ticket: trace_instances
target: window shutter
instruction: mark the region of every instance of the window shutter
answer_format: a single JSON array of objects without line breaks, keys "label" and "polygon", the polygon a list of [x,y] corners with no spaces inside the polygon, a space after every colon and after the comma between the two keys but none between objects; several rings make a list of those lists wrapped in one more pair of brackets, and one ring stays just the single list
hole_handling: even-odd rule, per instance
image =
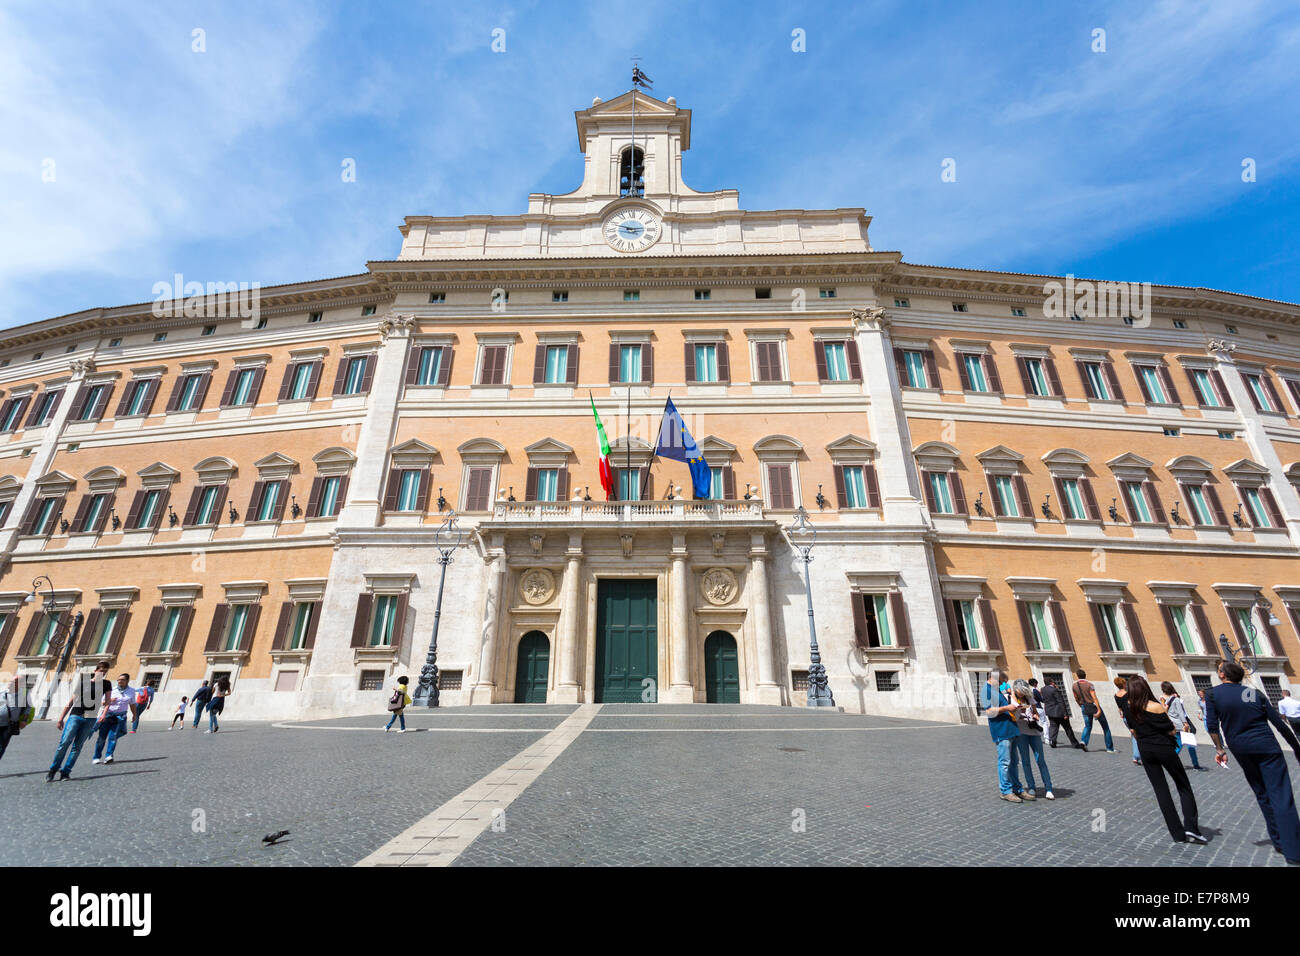
[{"label": "window shutter", "polygon": [[100,608],[94,608],[86,615],[78,641],[74,649],[74,653],[79,656],[84,656],[88,654],[102,612]]},{"label": "window shutter", "polygon": [[467,493],[466,510],[471,511],[484,511],[489,510],[490,496],[490,481],[492,473],[492,468],[471,468],[469,474]]},{"label": "window shutter", "polygon": [[1093,619],[1100,647],[1105,652],[1111,652],[1115,650],[1110,641],[1098,606],[1095,602],[1088,602]]},{"label": "window shutter", "polygon": [[991,606],[991,602],[984,598],[978,598],[977,603],[985,637],[989,650],[999,651],[1003,649],[999,626]]},{"label": "window shutter", "polygon": [[649,472],[647,467],[647,473],[644,478],[642,487],[639,491],[637,500],[642,500],[651,501],[655,500],[654,489],[654,478],[653,474]]},{"label": "window shutter", "polygon": [[647,342],[641,345],[642,365],[642,381],[647,384],[653,384],[654,380],[654,348],[652,343]]},{"label": "window shutter", "polygon": [[454,355],[454,350],[451,346],[446,346],[441,348],[438,384],[446,387],[449,383],[450,374]]},{"label": "window shutter", "polygon": [[1213,632],[1211,628],[1203,605],[1193,603],[1191,608],[1202,652],[1208,647],[1213,647]]},{"label": "window shutter", "polygon": [[791,473],[789,465],[773,465],[768,466],[769,487],[771,500],[771,508],[779,510],[793,509],[793,503]]},{"label": "window shutter", "polygon": [[1177,655],[1185,653],[1172,613],[1171,606],[1161,603],[1160,606],[1162,617],[1171,645],[1173,654]]},{"label": "window shutter", "polygon": [[685,379],[687,383],[691,383],[696,382],[695,349],[695,344],[688,340],[684,344],[684,353]]},{"label": "window shutter", "polygon": [[954,352],[954,360],[959,376],[960,383],[963,391],[970,391],[972,387],[966,367],[964,353],[958,352]]},{"label": "window shutter", "polygon": [[557,500],[562,502],[569,500],[569,473],[567,467],[562,467],[558,469],[557,478]]},{"label": "window shutter", "polygon": [[844,477],[843,465],[834,465],[833,469],[837,500],[837,506],[842,509],[847,508],[848,506]]},{"label": "window shutter", "polygon": [[1000,496],[997,491],[996,480],[994,475],[986,474],[986,481],[990,496],[990,503],[995,516],[1000,517],[1005,514]]},{"label": "window shutter", "polygon": [[1025,649],[1029,651],[1039,650],[1037,639],[1032,628],[1028,612],[1027,602],[1020,600],[1015,601],[1018,616],[1022,630]]},{"label": "window shutter", "polygon": [[33,533],[35,522],[37,516],[43,499],[35,496],[30,502],[24,515],[20,528],[20,534],[25,535],[29,535]]},{"label": "window shutter", "polygon": [[538,468],[531,466],[527,468],[526,478],[525,501],[535,501],[536,497],[538,480]]},{"label": "window shutter", "polygon": [[865,464],[863,468],[864,479],[866,487],[868,508],[877,509],[881,508],[881,499],[875,464]]},{"label": "window shutter", "polygon": [[486,373],[483,384],[499,385],[504,383],[506,346],[492,346],[485,349],[485,361]]},{"label": "window shutter", "polygon": [[922,470],[920,474],[922,487],[928,510],[933,514],[937,511],[930,479],[931,472]]},{"label": "window shutter", "polygon": [[620,367],[620,358],[619,345],[615,342],[611,342],[609,349],[609,382],[613,384],[621,382]]},{"label": "window shutter", "polygon": [[1155,521],[1162,524],[1167,524],[1167,518],[1153,481],[1147,480],[1142,483],[1142,487],[1147,499]]},{"label": "window shutter", "polygon": [[1076,364],[1084,389],[1086,397],[1090,399],[1096,399],[1097,397],[1087,373],[1087,363],[1081,360],[1076,360]]},{"label": "window shutter", "polygon": [[1260,374],[1260,378],[1265,390],[1268,395],[1274,410],[1285,415],[1286,409],[1274,384],[1271,377],[1267,371],[1262,370]]},{"label": "window shutter", "polygon": [[1101,514],[1097,500],[1090,479],[1086,477],[1080,477],[1078,481],[1089,520],[1101,521]]},{"label": "window shutter", "polygon": [[221,396],[220,407],[224,408],[229,407],[234,393],[236,384],[239,374],[240,369],[232,369],[229,374]]},{"label": "window shutter", "polygon": [[137,527],[139,516],[143,506],[144,499],[147,493],[145,490],[139,490],[134,495],[131,506],[130,506],[125,524],[125,528],[129,530]]},{"label": "window shutter", "polygon": [[232,607],[227,603],[222,603],[217,605],[214,611],[205,648],[205,653],[212,653],[221,650],[221,645],[225,632],[225,626]]},{"label": "window shutter", "polygon": [[184,382],[187,376],[183,375],[179,375],[174,381],[165,410],[168,413],[178,410],[183,391]]},{"label": "window shutter", "polygon": [[[1263,407],[1255,392],[1249,385],[1244,374],[1241,377],[1245,386],[1245,390],[1251,402],[1252,407],[1257,411],[1262,411]],[[1259,376],[1262,388],[1262,375]]]},{"label": "window shutter", "polygon": [[337,398],[343,394],[346,382],[349,359],[348,355],[343,355],[340,359],[336,371],[336,377],[333,385],[332,396]]},{"label": "window shutter", "polygon": [[536,345],[535,352],[535,358],[533,374],[533,385],[545,383],[546,345],[540,342]]},{"label": "window shutter", "polygon": [[855,340],[851,339],[846,342],[846,352],[849,369],[850,378],[856,381],[861,381],[863,378],[859,351],[858,346]]},{"label": "window shutter", "polygon": [[1125,402],[1125,396],[1112,362],[1107,361],[1100,364],[1112,394],[1112,398],[1121,402]]},{"label": "window shutter", "polygon": [[130,401],[136,390],[147,383],[143,380],[135,380],[126,384],[114,414],[118,418],[123,417],[129,407]]},{"label": "window shutter", "polygon": [[814,343],[814,348],[816,369],[819,382],[826,382],[828,378],[828,372],[826,356],[826,342],[818,341]]},{"label": "window shutter", "polygon": [[1213,369],[1210,372],[1210,376],[1213,382],[1220,401],[1225,408],[1231,409],[1235,408],[1220,372]]},{"label": "window shutter", "polygon": [[1015,361],[1025,395],[1030,396],[1035,394],[1028,368],[1026,360],[1023,356],[1016,356]]},{"label": "window shutter", "polygon": [[68,421],[80,421],[85,407],[89,386],[82,384],[75,394],[74,400],[70,410]]},{"label": "window shutter", "polygon": [[95,533],[101,533],[105,527],[109,517],[115,506],[116,494],[111,493],[104,499],[104,504],[96,521],[93,527],[86,529]]},{"label": "window shutter", "polygon": [[281,402],[287,401],[290,395],[292,383],[295,371],[299,363],[290,363],[286,366],[278,396],[276,401]]},{"label": "window shutter", "polygon": [[1229,527],[1228,518],[1222,504],[1216,488],[1211,484],[1207,482],[1203,487],[1210,504],[1211,510],[1217,525],[1225,527]]},{"label": "window shutter", "polygon": [[1286,524],[1276,499],[1270,488],[1266,487],[1261,487],[1259,491],[1273,527],[1284,529],[1286,528]]},{"label": "window shutter", "polygon": [[938,389],[942,387],[933,350],[927,349],[922,352],[922,359],[926,374],[926,381],[927,387]]},{"label": "window shutter", "polygon": [[212,522],[214,526],[220,526],[224,512],[223,511],[229,490],[227,485],[223,484],[218,487],[218,491],[214,501],[213,514],[213,518]]},{"label": "window shutter", "polygon": [[14,416],[14,424],[9,431],[14,431],[23,426],[24,416],[27,412],[28,406],[31,404],[32,396],[28,395],[15,399],[10,400],[17,404],[18,409]]},{"label": "window shutter", "polygon": [[383,511],[390,512],[397,510],[398,500],[402,470],[394,467],[390,469],[383,502]]},{"label": "window shutter", "polygon": [[[141,653],[150,653],[156,650],[161,619],[165,609],[161,605],[151,608],[141,644]],[[119,636],[124,633],[124,628],[119,626],[118,631]]]},{"label": "window shutter", "polygon": [[1168,368],[1165,364],[1157,365],[1157,371],[1164,387],[1167,401],[1173,404],[1181,406],[1182,401]]},{"label": "window shutter", "polygon": [[1294,379],[1290,378],[1283,378],[1284,381],[1291,395],[1294,405],[1300,409],[1300,383]]},{"label": "window shutter", "polygon": [[1034,518],[1032,507],[1032,503],[1029,496],[1025,479],[1020,474],[1013,477],[1022,517]]},{"label": "window shutter", "polygon": [[1056,635],[1062,651],[1073,652],[1074,648],[1071,633],[1061,603],[1055,600],[1048,601]]},{"label": "window shutter", "polygon": [[1058,510],[1063,521],[1071,516],[1067,505],[1067,501],[1062,480],[1056,476],[1052,476],[1054,491],[1058,500]]},{"label": "window shutter", "polygon": [[576,385],[578,381],[579,355],[579,346],[575,343],[568,345],[568,351],[566,367],[566,383]]},{"label": "window shutter", "polygon": [[1142,374],[1143,366],[1135,366],[1133,367],[1137,383],[1144,402],[1148,404],[1155,402],[1155,397],[1151,394],[1146,381]]},{"label": "window shutter", "polygon": [[400,647],[403,641],[404,623],[408,608],[409,598],[409,592],[404,592],[398,597],[393,620],[392,643],[393,647]]},{"label": "window shutter", "polygon": [[255,520],[257,515],[267,482],[260,480],[254,482],[250,499],[246,508],[245,519],[248,521]]},{"label": "window shutter", "polygon": [[19,646],[18,656],[29,656],[34,648],[34,643],[45,615],[39,609],[34,611],[22,641]]},{"label": "window shutter", "polygon": [[1051,394],[1056,397],[1064,397],[1063,389],[1057,366],[1053,358],[1047,357],[1043,361]]},{"label": "window shutter", "polygon": [[904,599],[901,591],[892,591],[888,596],[895,628],[895,645],[901,648],[911,647],[911,638],[910,627]]},{"label": "window shutter", "polygon": [[898,347],[893,347],[892,351],[897,378],[901,387],[909,387],[909,381],[906,370],[906,362],[904,350]]},{"label": "window shutter", "polygon": [[55,533],[58,529],[59,522],[65,508],[66,502],[66,495],[59,496],[51,513],[49,524],[45,532],[47,537]]},{"label": "window shutter", "polygon": [[404,380],[405,386],[412,386],[417,384],[419,375],[419,369],[425,348],[419,347],[413,347],[408,354]]},{"label": "window shutter", "polygon": [[210,387],[212,379],[212,371],[207,371],[201,375],[195,391],[193,406],[191,410],[196,411],[201,410]]},{"label": "window shutter", "polygon": [[731,378],[729,359],[729,347],[727,341],[720,341],[716,343],[716,357],[718,373],[719,382],[729,383]]},{"label": "window shutter", "polygon": [[865,610],[865,601],[869,596],[858,592],[850,592],[850,598],[855,642],[858,647],[865,648],[869,647]]},{"label": "window shutter", "polygon": [[317,476],[313,478],[309,494],[307,506],[305,513],[305,517],[318,517],[319,515],[321,493],[324,480],[322,476]]},{"label": "window shutter", "polygon": [[1120,606],[1126,622],[1129,635],[1133,642],[1134,648],[1138,653],[1147,654],[1148,650],[1140,623],[1138,619],[1134,605],[1130,602],[1121,602]]},{"label": "window shutter", "polygon": [[294,602],[286,601],[282,603],[278,617],[272,645],[272,650],[278,651],[287,649],[288,640],[294,607]]},{"label": "window shutter", "polygon": [[6,653],[13,634],[16,629],[18,618],[18,613],[11,613],[6,616],[4,624],[0,628],[0,658],[2,658]]},{"label": "window shutter", "polygon": [[161,527],[162,519],[168,512],[168,508],[171,491],[170,487],[163,489],[159,497],[157,506],[150,526],[150,530],[156,530]]},{"label": "window shutter", "polygon": [[318,394],[320,380],[323,367],[323,361],[319,359],[311,363],[311,369],[309,374],[306,397],[311,400],[315,400]]},{"label": "window shutter", "polygon": [[981,359],[990,388],[992,392],[999,393],[1003,393],[1003,387],[995,360],[992,354],[989,353],[982,356]]},{"label": "window shutter", "polygon": [[416,505],[416,510],[421,513],[427,511],[431,479],[431,473],[430,468],[426,467],[419,470],[419,480]]},{"label": "window shutter", "polygon": [[957,621],[957,602],[953,600],[944,600],[943,602],[951,649],[955,652],[963,651],[960,633]]},{"label": "window shutter", "polygon": [[81,498],[71,525],[71,529],[73,533],[78,533],[84,530],[84,524],[91,502],[95,496],[90,494],[85,494]]},{"label": "window shutter", "polygon": [[178,624],[175,646],[172,651],[178,655],[182,654],[190,632],[196,612],[196,609],[191,605],[183,607]]},{"label": "window shutter", "polygon": [[290,496],[291,487],[288,480],[280,480],[275,483],[279,486],[279,491],[272,518],[277,521],[282,520],[284,512]]},{"label": "window shutter", "polygon": [[728,465],[722,467],[723,491],[723,496],[725,500],[736,500],[734,472],[732,466]]},{"label": "window shutter", "polygon": [[359,393],[362,394],[368,394],[372,387],[377,359],[377,354],[370,354],[363,357],[363,370]]},{"label": "window shutter", "polygon": [[363,592],[358,597],[351,643],[350,647],[357,648],[367,646],[371,614],[374,601],[373,595],[367,592]]},{"label": "window shutter", "polygon": [[1262,625],[1264,634],[1270,646],[1273,656],[1278,657],[1283,657],[1284,653],[1281,644],[1279,635],[1275,626],[1270,623],[1267,616],[1263,616]]},{"label": "window shutter", "polygon": [[968,514],[968,507],[963,484],[956,470],[948,472],[951,496],[952,496],[955,514],[964,515]]},{"label": "window shutter", "polygon": [[314,643],[320,619],[321,606],[320,602],[315,602],[304,639],[303,649],[310,649],[314,648]]},{"label": "window shutter", "polygon": [[245,626],[238,650],[247,652],[251,650],[256,636],[256,632],[260,616],[261,604],[251,604],[246,618]]}]

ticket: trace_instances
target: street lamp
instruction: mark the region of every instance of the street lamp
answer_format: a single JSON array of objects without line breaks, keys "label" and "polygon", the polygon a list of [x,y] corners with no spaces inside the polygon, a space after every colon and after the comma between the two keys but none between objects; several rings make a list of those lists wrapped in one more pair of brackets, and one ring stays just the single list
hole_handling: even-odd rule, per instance
[{"label": "street lamp", "polygon": [[[46,719],[52,702],[53,695],[72,648],[75,644],[83,622],[83,615],[79,610],[73,618],[70,626],[59,626],[51,633],[48,643],[48,650],[61,649],[59,660],[53,674],[44,701],[35,717],[40,720]],[[43,613],[50,618],[53,605],[54,588],[49,576],[41,575],[32,581],[32,591],[24,598],[24,603],[31,603],[35,598],[43,580],[48,592]]]},{"label": "street lamp", "polygon": [[792,549],[799,554],[803,562],[810,637],[810,662],[807,695],[807,707],[836,707],[828,682],[825,668],[821,661],[816,635],[809,572],[812,550],[816,540],[817,533],[805,509],[801,506],[795,511],[795,520],[784,530],[785,536]]},{"label": "street lamp", "polygon": [[[1247,646],[1235,649],[1225,634],[1219,634],[1219,642],[1224,658],[1230,661],[1236,661],[1247,674],[1253,674],[1258,666],[1255,659],[1257,635],[1257,630],[1248,614],[1245,625],[1247,632]],[[1275,626],[1281,622],[1272,612],[1271,602],[1259,594],[1252,606],[1268,614],[1268,625]]]},{"label": "street lamp", "polygon": [[447,565],[452,562],[455,551],[467,543],[470,532],[458,527],[455,511],[451,511],[435,532],[433,545],[439,554],[438,561],[441,567],[438,593],[431,641],[425,663],[421,670],[419,681],[413,700],[413,705],[437,708],[439,701],[437,654],[437,644],[443,595]]}]

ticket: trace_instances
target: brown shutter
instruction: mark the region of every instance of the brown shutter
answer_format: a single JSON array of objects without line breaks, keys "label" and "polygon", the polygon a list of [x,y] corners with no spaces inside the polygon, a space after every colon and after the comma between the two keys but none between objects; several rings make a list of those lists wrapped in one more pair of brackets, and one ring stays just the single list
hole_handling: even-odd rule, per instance
[{"label": "brown shutter", "polygon": [[850,592],[850,598],[855,642],[858,647],[865,648],[869,647],[865,611],[865,601],[868,596],[858,592]]},{"label": "brown shutter", "polygon": [[404,623],[408,608],[409,598],[409,592],[404,592],[398,596],[393,620],[392,643],[393,647],[401,647],[404,631]]},{"label": "brown shutter", "polygon": [[147,493],[145,490],[140,490],[135,493],[129,509],[125,525],[127,530],[136,528],[145,497]]},{"label": "brown shutter", "polygon": [[369,634],[370,620],[374,599],[373,595],[367,592],[362,592],[358,598],[351,643],[351,647],[355,648],[367,646]]},{"label": "brown shutter", "polygon": [[346,500],[348,486],[350,479],[350,475],[346,474],[341,477],[336,498],[336,506],[340,512]]},{"label": "brown shutter", "polygon": [[881,499],[876,469],[873,464],[867,464],[862,467],[866,486],[868,508],[877,509],[881,508]]},{"label": "brown shutter", "polygon": [[987,474],[986,477],[987,486],[990,494],[990,502],[995,516],[1001,517],[1005,514],[1000,497],[997,492],[996,481],[995,475]]},{"label": "brown shutter", "polygon": [[1207,646],[1213,650],[1215,644],[1213,632],[1203,605],[1192,603],[1191,608],[1202,651],[1206,650]]},{"label": "brown shutter", "polygon": [[419,479],[416,506],[416,511],[423,513],[427,511],[431,479],[431,473],[429,468],[426,467],[419,470]]},{"label": "brown shutter", "polygon": [[979,598],[977,602],[985,636],[989,650],[1001,651],[1003,647],[999,627],[990,602],[984,598]]},{"label": "brown shutter", "polygon": [[848,507],[843,468],[843,465],[834,465],[833,469],[837,500],[837,506],[842,509]]},{"label": "brown shutter", "polygon": [[187,376],[183,375],[179,375],[174,381],[173,386],[167,403],[165,407],[165,412],[173,412],[177,410],[182,396],[184,383]]},{"label": "brown shutter", "polygon": [[785,510],[794,508],[793,500],[790,465],[774,465],[768,465],[769,488],[771,499],[771,508],[778,510]]},{"label": "brown shutter", "polygon": [[160,528],[163,518],[168,512],[168,508],[171,491],[170,487],[162,489],[157,506],[149,529],[154,530]]},{"label": "brown shutter", "polygon": [[1087,364],[1082,360],[1076,360],[1076,364],[1086,397],[1090,399],[1094,399],[1098,397],[1095,392],[1089,379],[1087,372]]},{"label": "brown shutter", "polygon": [[80,421],[83,414],[89,389],[88,385],[83,384],[78,388],[69,412],[68,421]]},{"label": "brown shutter", "polygon": [[315,400],[318,394],[320,378],[323,368],[323,360],[317,359],[311,363],[306,394],[306,399]]},{"label": "brown shutter", "polygon": [[0,659],[6,654],[9,644],[18,622],[18,614],[15,612],[5,616],[4,626],[0,626]]},{"label": "brown shutter", "polygon": [[286,366],[277,400],[282,403],[289,398],[295,371],[299,363],[290,363]]},{"label": "brown shutter", "polygon": [[126,383],[118,405],[113,416],[119,418],[125,415],[130,403],[130,399],[138,388],[146,384],[145,380],[137,380]]},{"label": "brown shutter", "polygon": [[988,383],[992,392],[999,393],[1003,393],[1003,387],[995,360],[992,354],[989,353],[982,356],[982,361]]},{"label": "brown shutter", "polygon": [[1290,378],[1284,378],[1283,381],[1286,385],[1291,395],[1293,402],[1297,408],[1300,408],[1300,383],[1294,379]]},{"label": "brown shutter", "polygon": [[1120,606],[1128,628],[1129,635],[1133,642],[1134,648],[1138,653],[1147,654],[1148,650],[1140,623],[1138,619],[1134,605],[1130,602],[1121,602]]},{"label": "brown shutter", "polygon": [[720,341],[716,343],[716,356],[718,375],[719,382],[729,383],[731,378],[729,359],[729,347],[727,341]]},{"label": "brown shutter", "polygon": [[1031,518],[1035,517],[1033,513],[1032,505],[1024,477],[1017,474],[1014,478],[1014,483],[1022,516]]},{"label": "brown shutter", "polygon": [[904,599],[901,591],[893,591],[888,595],[895,627],[895,646],[905,648],[911,646],[911,633]]},{"label": "brown shutter", "polygon": [[1098,605],[1094,602],[1089,601],[1088,603],[1093,619],[1100,648],[1104,652],[1111,652],[1116,649],[1111,646]]},{"label": "brown shutter", "polygon": [[471,468],[469,472],[467,492],[466,511],[484,511],[489,510],[490,494],[490,480],[493,470],[489,468]]},{"label": "brown shutter", "polygon": [[562,502],[569,500],[569,472],[567,467],[562,467],[557,470],[557,500]]},{"label": "brown shutter", "polygon": [[1210,375],[1221,403],[1226,408],[1231,409],[1235,408],[1220,372],[1215,369],[1211,369]]},{"label": "brown shutter", "polygon": [[96,521],[94,527],[87,529],[96,533],[100,533],[105,527],[111,513],[114,509],[116,498],[116,494],[111,493],[104,499],[104,504]]},{"label": "brown shutter", "polygon": [[343,355],[340,359],[336,371],[336,377],[333,385],[332,396],[337,397],[342,395],[345,387],[348,367],[350,359],[347,355]]},{"label": "brown shutter", "polygon": [[45,616],[39,609],[34,611],[22,641],[19,646],[18,656],[29,656],[34,648],[35,640]]},{"label": "brown shutter", "polygon": [[1056,397],[1063,397],[1064,393],[1057,366],[1053,358],[1047,357],[1043,362],[1051,394]]},{"label": "brown shutter", "polygon": [[1023,356],[1016,356],[1015,360],[1025,396],[1035,395],[1026,360]]},{"label": "brown shutter", "polygon": [[695,344],[688,340],[684,344],[684,353],[685,379],[687,383],[692,383],[696,381],[695,350]]},{"label": "brown shutter", "polygon": [[410,351],[408,355],[404,381],[405,386],[412,386],[417,384],[419,375],[419,369],[421,362],[423,353],[425,349],[421,347],[413,347]]},{"label": "brown shutter", "polygon": [[454,353],[454,349],[449,346],[441,347],[438,381],[438,385],[447,386],[449,383],[450,375]]},{"label": "brown shutter", "polygon": [[949,634],[950,646],[955,653],[965,650],[962,645],[961,637],[957,619],[957,601],[949,599],[942,602],[944,609]]},{"label": "brown shutter", "polygon": [[210,370],[201,374],[198,384],[195,391],[193,406],[191,410],[196,411],[201,410],[211,384],[213,374]]},{"label": "brown shutter", "polygon": [[544,383],[545,379],[546,349],[546,345],[540,342],[536,345],[535,352],[535,358],[533,374],[533,385]]},{"label": "brown shutter", "polygon": [[963,391],[970,391],[972,386],[966,368],[964,358],[964,353],[958,352],[954,352],[954,363],[956,366]]},{"label": "brown shutter", "polygon": [[647,467],[647,473],[644,478],[642,486],[638,491],[638,496],[637,500],[651,501],[655,500],[654,489],[654,476]]},{"label": "brown shutter", "polygon": [[320,475],[313,478],[309,494],[307,506],[305,513],[305,517],[318,517],[322,487],[324,479]]},{"label": "brown shutter", "polygon": [[1068,518],[1073,517],[1067,504],[1067,500],[1062,479],[1054,475],[1052,479],[1054,490],[1058,500],[1058,510],[1063,520]]},{"label": "brown shutter", "polygon": [[1062,651],[1074,652],[1072,637],[1061,603],[1051,599],[1048,603],[1052,617],[1056,635]]},{"label": "brown shutter", "polygon": [[1286,529],[1286,524],[1275,497],[1271,489],[1267,487],[1260,487],[1259,492],[1274,528]]},{"label": "brown shutter", "polygon": [[817,374],[819,382],[827,382],[828,374],[827,362],[825,353],[826,343],[817,340],[814,344],[814,354]]},{"label": "brown shutter", "polygon": [[962,481],[956,470],[948,472],[950,489],[954,507],[954,514],[967,515],[969,511]]},{"label": "brown shutter", "polygon": [[273,512],[272,518],[277,521],[282,520],[284,512],[291,495],[291,487],[288,480],[280,480],[275,483],[279,485],[280,489]]},{"label": "brown shutter", "polygon": [[363,365],[363,371],[359,390],[359,394],[368,394],[372,386],[377,358],[377,354],[369,354],[362,357]]},{"label": "brown shutter", "polygon": [[930,471],[920,471],[922,487],[928,510],[933,514],[937,512],[936,505],[930,480]]},{"label": "brown shutter", "polygon": [[29,535],[33,533],[35,522],[43,499],[35,496],[29,503],[20,525],[20,535]]},{"label": "brown shutter", "polygon": [[619,344],[616,342],[611,342],[609,349],[609,382],[612,384],[619,383],[620,377]]},{"label": "brown shutter", "polygon": [[196,612],[195,606],[189,605],[183,608],[178,623],[175,647],[172,650],[179,655],[183,653],[193,622]]},{"label": "brown shutter", "polygon": [[117,655],[128,631],[132,612],[128,609],[124,609],[118,617],[114,632],[106,649],[105,653],[113,657]]},{"label": "brown shutter", "polygon": [[536,497],[538,480],[538,469],[533,466],[528,466],[526,476],[525,501],[535,501]]},{"label": "brown shutter", "polygon": [[1142,483],[1142,487],[1146,496],[1155,520],[1159,523],[1166,524],[1168,523],[1162,504],[1160,501],[1153,481],[1147,480]]},{"label": "brown shutter", "polygon": [[271,649],[277,651],[287,649],[288,639],[294,606],[294,601],[284,601],[281,606],[278,616]]},{"label": "brown shutter", "polygon": [[652,343],[647,342],[641,345],[642,361],[642,382],[649,384],[653,384],[654,380],[654,348]]},{"label": "brown shutter", "polygon": [[319,623],[321,606],[320,602],[313,602],[309,621],[307,631],[304,637],[303,649],[310,649],[314,647],[314,643]]},{"label": "brown shutter", "polygon": [[941,380],[938,372],[937,365],[933,350],[927,349],[922,352],[922,357],[923,363],[926,373],[926,381],[927,387],[939,389],[942,388]]},{"label": "brown shutter", "polygon": [[232,607],[227,603],[221,603],[215,607],[205,648],[205,653],[211,653],[221,650],[221,644],[224,634],[226,622]]},{"label": "brown shutter", "polygon": [[723,496],[725,500],[736,500],[734,472],[732,466],[728,465],[722,467],[723,489]]},{"label": "brown shutter", "polygon": [[906,370],[906,362],[904,350],[898,347],[893,347],[893,356],[897,378],[901,387],[909,387],[909,381]]},{"label": "brown shutter", "polygon": [[1228,525],[1228,518],[1222,504],[1216,488],[1211,484],[1207,482],[1203,487],[1210,504],[1211,510],[1217,525],[1227,527]]},{"label": "brown shutter", "polygon": [[[1149,404],[1155,402],[1155,396],[1151,394],[1145,379],[1141,373],[1143,366],[1133,366],[1136,380],[1144,402]],[[1153,370],[1156,367],[1152,366]]]},{"label": "brown shutter", "polygon": [[[140,649],[140,653],[150,653],[156,651],[161,620],[165,609],[161,604],[151,609],[147,622]],[[118,634],[122,633],[121,627]]]},{"label": "brown shutter", "polygon": [[95,496],[90,494],[87,494],[82,496],[71,524],[71,529],[73,533],[78,533],[84,530],[83,526],[91,502]]},{"label": "brown shutter", "polygon": [[255,520],[258,508],[267,483],[261,479],[254,482],[252,492],[245,513],[245,521]]},{"label": "brown shutter", "polygon": [[229,488],[226,484],[218,485],[218,491],[214,502],[213,513],[213,525],[218,526],[221,524]]},{"label": "brown shutter", "polygon": [[390,469],[383,502],[383,511],[388,512],[396,511],[400,489],[402,470],[394,467]]},{"label": "brown shutter", "polygon": [[257,404],[261,389],[266,373],[266,366],[259,366],[255,369],[250,390],[248,404],[252,406]]},{"label": "brown shutter", "polygon": [[1106,379],[1112,393],[1111,397],[1121,402],[1125,402],[1125,396],[1112,362],[1107,361],[1100,364]]},{"label": "brown shutter", "polygon": [[1170,403],[1181,406],[1182,401],[1168,368],[1166,365],[1162,364],[1156,367],[1158,373],[1166,392],[1166,398]]},{"label": "brown shutter", "polygon": [[233,396],[237,380],[241,371],[237,368],[232,370],[229,374],[220,399],[220,407],[224,408],[229,407]]},{"label": "brown shutter", "polygon": [[244,632],[238,650],[245,651],[251,651],[256,635],[256,631],[260,617],[261,604],[251,604],[246,618]]},{"label": "brown shutter", "polygon": [[579,357],[579,347],[576,343],[568,344],[568,352],[566,366],[566,383],[576,385],[578,381]]},{"label": "brown shutter", "polygon": [[861,382],[863,378],[859,351],[855,340],[851,339],[846,342],[846,352],[849,369],[850,379]]},{"label": "brown shutter", "polygon": [[1163,603],[1159,605],[1162,613],[1162,618],[1169,638],[1171,643],[1173,654],[1177,655],[1185,653],[1172,613],[1171,607]]},{"label": "brown shutter", "polygon": [[1101,513],[1099,507],[1091,482],[1090,478],[1084,477],[1078,479],[1088,517],[1090,520],[1101,521]]},{"label": "brown shutter", "polygon": [[74,651],[79,656],[87,655],[102,613],[100,608],[94,608],[85,617],[79,639]]},{"label": "brown shutter", "polygon": [[1033,631],[1028,611],[1027,602],[1022,600],[1015,601],[1018,616],[1022,630],[1024,645],[1027,651],[1034,651],[1039,649],[1037,639]]}]

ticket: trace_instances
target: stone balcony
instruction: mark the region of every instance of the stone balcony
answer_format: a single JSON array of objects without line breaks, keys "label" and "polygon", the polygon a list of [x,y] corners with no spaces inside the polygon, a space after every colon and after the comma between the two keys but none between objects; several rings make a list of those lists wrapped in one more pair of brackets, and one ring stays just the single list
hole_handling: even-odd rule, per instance
[{"label": "stone balcony", "polygon": [[498,526],[574,525],[597,528],[623,524],[634,524],[638,526],[698,526],[703,530],[706,526],[768,523],[761,500],[700,501],[687,499],[615,502],[611,501],[527,502],[496,502],[490,521]]}]

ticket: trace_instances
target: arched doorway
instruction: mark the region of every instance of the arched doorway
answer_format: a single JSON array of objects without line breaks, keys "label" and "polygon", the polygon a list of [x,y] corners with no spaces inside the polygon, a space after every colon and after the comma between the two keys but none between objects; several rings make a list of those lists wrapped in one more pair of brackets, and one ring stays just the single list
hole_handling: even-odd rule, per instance
[{"label": "arched doorway", "polygon": [[706,691],[707,703],[740,703],[740,689],[738,655],[736,641],[730,633],[720,630],[707,635],[704,647],[704,656]]},{"label": "arched doorway", "polygon": [[518,649],[517,668],[515,682],[515,703],[546,703],[547,699],[549,661],[549,640],[542,631],[530,631],[521,638]]}]

